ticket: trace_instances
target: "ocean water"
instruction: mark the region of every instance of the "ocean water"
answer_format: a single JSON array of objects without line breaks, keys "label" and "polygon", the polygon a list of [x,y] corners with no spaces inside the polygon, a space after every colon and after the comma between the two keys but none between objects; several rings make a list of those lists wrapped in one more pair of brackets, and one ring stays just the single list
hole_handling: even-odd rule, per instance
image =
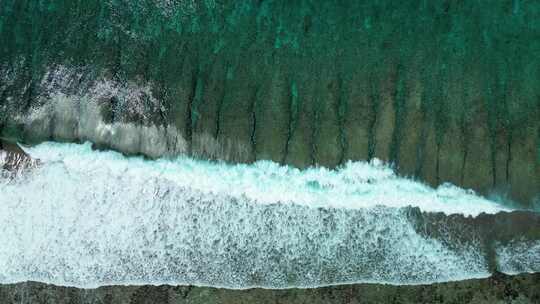
[{"label": "ocean water", "polygon": [[[235,288],[263,287],[268,288],[313,287],[335,284],[366,282],[398,284],[416,284],[458,280],[489,276],[488,266],[480,243],[449,247],[439,240],[417,233],[407,214],[411,206],[426,212],[442,212],[447,215],[460,214],[474,217],[482,213],[494,213],[511,210],[470,191],[446,184],[435,189],[414,180],[397,176],[391,167],[377,160],[370,162],[350,162],[336,170],[317,168],[301,170],[266,161],[236,165],[180,157],[172,159],[147,160],[140,157],[127,157],[115,152],[93,151],[90,144],[44,143],[24,150],[42,164],[15,177],[0,177],[0,284],[30,280],[80,287],[93,287],[112,284],[187,284]],[[540,243],[517,242],[497,248],[499,268],[506,272],[540,271],[540,254],[534,250]]]}]

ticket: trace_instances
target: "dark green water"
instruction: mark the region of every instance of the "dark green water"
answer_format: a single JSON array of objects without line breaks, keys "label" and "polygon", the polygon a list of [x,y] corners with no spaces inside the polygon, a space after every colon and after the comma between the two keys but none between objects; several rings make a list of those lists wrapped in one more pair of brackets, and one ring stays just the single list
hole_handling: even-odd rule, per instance
[{"label": "dark green water", "polygon": [[[55,127],[73,129],[80,119],[80,112],[65,119],[66,113],[49,110],[48,124],[37,129],[26,119],[17,119],[16,114],[28,117],[28,110],[51,103],[59,92],[74,100],[96,88],[96,82],[105,81],[128,92],[144,87],[135,95],[113,93],[97,96],[104,122],[131,122],[138,125],[171,126],[185,143],[182,151],[198,156],[244,162],[267,159],[302,167],[317,165],[334,167],[348,160],[362,160],[374,157],[393,162],[403,174],[416,176],[432,184],[448,181],[488,194],[497,193],[531,207],[538,195],[539,183],[540,25],[540,2],[518,0],[490,1],[418,1],[398,3],[394,1],[182,1],[49,1],[3,0],[0,4],[0,127],[2,135],[28,141],[88,139],[82,132],[55,132]],[[146,153],[140,144],[127,144],[117,149],[130,153]],[[106,147],[114,146],[103,134],[90,138]],[[178,152],[167,141],[158,155]],[[146,135],[125,131],[131,136],[142,137]]]}]

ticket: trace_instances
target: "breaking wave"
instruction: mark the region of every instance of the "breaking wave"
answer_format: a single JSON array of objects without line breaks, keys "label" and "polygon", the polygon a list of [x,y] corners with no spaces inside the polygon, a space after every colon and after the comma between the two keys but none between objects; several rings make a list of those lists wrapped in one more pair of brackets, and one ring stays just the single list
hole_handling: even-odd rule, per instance
[{"label": "breaking wave", "polygon": [[[92,151],[90,144],[45,143],[25,150],[33,157],[40,159],[41,165],[15,177],[0,177],[0,223],[3,228],[0,250],[0,282],[9,283],[29,280],[81,287],[92,287],[113,284],[188,284],[240,288],[259,286],[269,288],[307,287],[356,282],[415,284],[457,280],[488,276],[489,270],[480,244],[448,246],[439,240],[418,233],[407,214],[412,206],[427,212],[476,216],[482,213],[495,213],[509,209],[465,190],[447,184],[435,189],[413,180],[396,176],[390,167],[376,160],[369,162],[350,162],[337,171],[320,168],[300,170],[266,161],[234,165],[186,158],[147,160],[141,157],[127,157],[115,152]],[[519,244],[498,249],[502,269],[508,272],[538,270],[540,264]]]}]

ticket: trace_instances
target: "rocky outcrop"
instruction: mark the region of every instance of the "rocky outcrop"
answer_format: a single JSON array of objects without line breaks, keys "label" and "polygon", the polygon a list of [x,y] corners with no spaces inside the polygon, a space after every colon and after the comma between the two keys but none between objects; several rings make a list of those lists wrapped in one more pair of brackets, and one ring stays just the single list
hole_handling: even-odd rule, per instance
[{"label": "rocky outcrop", "polygon": [[538,303],[540,299],[540,274],[528,274],[509,276],[496,272],[491,278],[427,285],[400,286],[369,284],[346,285],[309,289],[296,289],[274,290],[263,289],[233,290],[187,286],[110,286],[93,289],[80,289],[69,287],[62,287],[33,282],[0,285],[0,298],[5,304],[16,303],[53,303],[57,304],[68,303],[78,304],[95,303],[123,303],[127,304],[144,303],[193,303],[233,303],[237,304],[246,303],[380,303],[499,303]]},{"label": "rocky outcrop", "polygon": [[1,138],[0,139],[0,174],[2,170],[12,173],[20,172],[38,164],[38,160],[34,160],[17,145]]},{"label": "rocky outcrop", "polygon": [[447,181],[532,207],[539,202],[540,176],[540,83],[539,4],[531,1],[478,1],[468,3],[442,0],[398,3],[394,1],[272,1],[69,1],[4,0],[0,4],[0,107],[0,134],[26,142],[90,140],[98,146],[155,157],[185,153],[200,157],[245,162],[267,159],[300,167],[316,165],[336,167],[348,160],[364,160],[376,157],[393,163],[402,174],[419,178],[434,185]]}]

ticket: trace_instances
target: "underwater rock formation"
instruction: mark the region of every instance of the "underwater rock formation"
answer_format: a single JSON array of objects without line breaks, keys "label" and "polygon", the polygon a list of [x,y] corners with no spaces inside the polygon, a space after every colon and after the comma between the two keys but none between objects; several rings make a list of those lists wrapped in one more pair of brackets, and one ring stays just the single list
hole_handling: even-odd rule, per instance
[{"label": "underwater rock formation", "polygon": [[527,208],[539,203],[540,166],[540,3],[518,0],[461,2],[444,0],[407,2],[383,1],[291,1],[279,0],[223,1],[68,1],[2,0],[0,8],[0,135],[31,143],[46,141],[91,141],[98,147],[111,148],[129,154],[142,154],[152,157],[188,154],[204,158],[243,162],[265,159],[302,168],[317,165],[333,168],[351,160],[379,159],[393,163],[401,174],[419,178],[433,185],[448,182],[515,201]]}]

